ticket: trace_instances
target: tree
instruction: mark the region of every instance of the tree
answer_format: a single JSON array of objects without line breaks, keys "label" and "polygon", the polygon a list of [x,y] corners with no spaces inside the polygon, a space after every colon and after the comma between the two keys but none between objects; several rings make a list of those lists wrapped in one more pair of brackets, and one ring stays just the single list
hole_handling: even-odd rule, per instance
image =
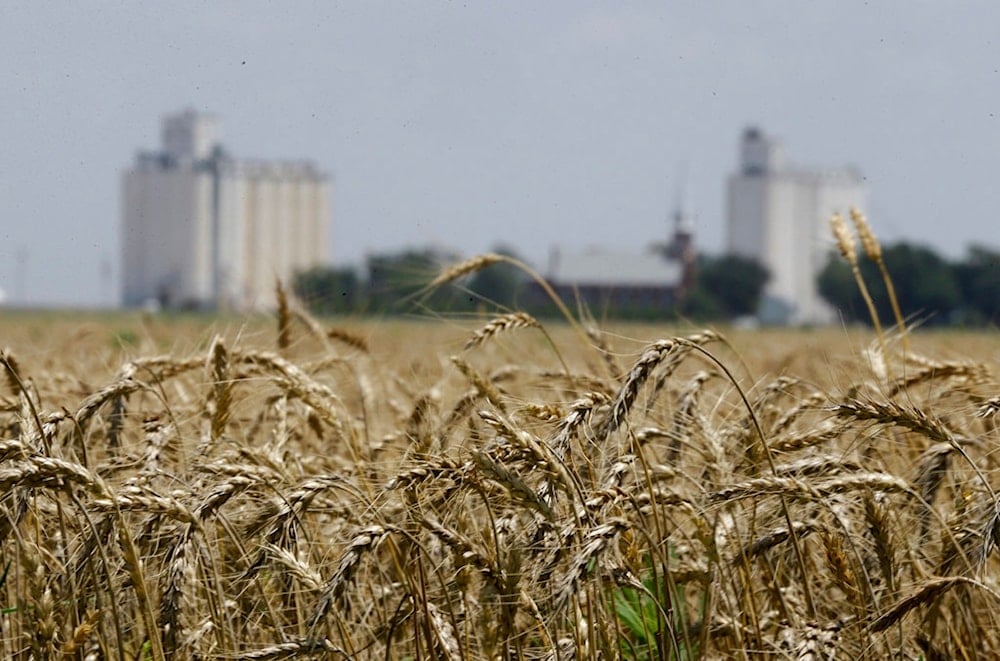
[{"label": "tree", "polygon": [[[949,264],[932,250],[923,246],[902,242],[883,249],[883,258],[896,290],[903,315],[917,314],[925,318],[925,324],[936,325],[948,323],[953,313],[961,306],[962,297],[954,271]],[[849,268],[839,256],[831,255],[831,259],[818,276],[818,287],[821,295],[847,319],[873,325],[862,297],[853,281]],[[877,265],[863,259],[859,268],[874,301],[879,318],[883,325],[891,325],[894,319],[888,294]]]},{"label": "tree", "polygon": [[700,322],[724,319],[727,315],[718,299],[702,287],[695,285],[684,300],[682,306],[683,316]]},{"label": "tree", "polygon": [[979,323],[1000,324],[1000,252],[994,251],[982,246],[971,246],[964,261],[957,263],[954,267],[955,276],[963,298],[966,320]]},{"label": "tree", "polygon": [[[825,266],[817,276],[817,288],[822,298],[841,314],[845,320],[855,322],[859,321],[873,325],[867,317],[867,308],[861,295],[849,265],[837,252],[831,252]],[[862,269],[869,270],[875,277],[879,277],[877,269]]]},{"label": "tree", "polygon": [[372,310],[401,312],[412,309],[407,304],[419,304],[437,312],[470,310],[473,306],[474,298],[454,287],[443,287],[424,293],[424,289],[443,269],[460,260],[458,256],[428,249],[418,250],[410,249],[402,252],[369,256],[368,262],[368,302]]},{"label": "tree", "polygon": [[[730,254],[719,257],[699,257],[696,283],[689,298],[689,305],[696,305],[705,311],[716,310],[726,317],[737,317],[755,314],[760,303],[764,288],[770,276],[766,268],[754,259]],[[696,311],[689,309],[692,314]]]},{"label": "tree", "polygon": [[296,274],[293,283],[293,289],[296,295],[300,299],[316,314],[342,314],[357,311],[361,302],[361,289],[357,273],[352,269],[347,268],[315,267]]},{"label": "tree", "polygon": [[[479,271],[471,277],[468,286],[468,290],[481,301],[509,308],[517,308],[517,298],[528,277],[522,270],[511,264],[504,262],[499,262]],[[511,248],[501,247],[496,248],[493,252],[511,257],[522,261]]]}]

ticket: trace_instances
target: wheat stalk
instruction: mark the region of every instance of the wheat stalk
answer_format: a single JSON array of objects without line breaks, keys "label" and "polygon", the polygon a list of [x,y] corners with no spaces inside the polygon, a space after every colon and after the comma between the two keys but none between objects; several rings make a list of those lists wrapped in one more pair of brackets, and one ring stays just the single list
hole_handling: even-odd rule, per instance
[{"label": "wheat stalk", "polygon": [[292,317],[287,294],[280,279],[275,279],[275,289],[277,305],[277,319],[278,327],[277,342],[278,350],[281,352],[287,351],[291,344],[291,321]]},{"label": "wheat stalk", "polygon": [[209,407],[211,418],[210,429],[213,442],[218,440],[223,434],[230,417],[232,402],[233,382],[230,378],[229,369],[229,356],[221,337],[217,335],[213,340],[209,353],[209,370],[213,385],[212,392],[212,400]]},{"label": "wheat stalk", "polygon": [[500,391],[465,360],[458,356],[452,356],[450,360],[469,381],[479,394],[502,412],[506,412],[506,405]]},{"label": "wheat stalk", "polygon": [[472,257],[445,269],[428,284],[414,295],[423,300],[436,289],[449,283],[498,263],[506,263],[520,270],[534,280],[556,306],[567,322],[577,333],[582,340],[586,341],[587,336],[578,322],[552,287],[540,274],[523,262],[510,256],[493,253],[487,253]]},{"label": "wheat stalk", "polygon": [[196,571],[194,553],[199,550],[200,542],[198,533],[203,529],[207,520],[214,516],[223,505],[236,495],[257,483],[260,479],[255,475],[240,474],[232,476],[225,481],[215,485],[192,512],[192,521],[185,526],[169,548],[165,562],[167,567],[167,578],[160,604],[159,622],[163,637],[164,652],[172,658],[178,648],[184,632],[183,617],[183,599],[189,586],[194,584]]},{"label": "wheat stalk", "polygon": [[939,421],[934,419],[923,411],[914,407],[890,401],[886,402],[854,399],[833,406],[830,410],[839,417],[899,426],[924,435],[933,441],[940,442],[953,443],[954,438],[951,432]]},{"label": "wheat stalk", "polygon": [[872,493],[866,493],[864,497],[864,512],[869,532],[874,542],[876,555],[879,561],[879,566],[883,577],[886,582],[890,594],[895,593],[896,589],[895,556],[895,547],[891,533],[888,508],[882,500],[877,498]]},{"label": "wheat stalk", "polygon": [[881,246],[870,226],[864,214],[857,208],[851,206],[850,213],[851,217],[861,241],[864,250],[869,259],[876,263],[883,278],[900,334],[905,352],[909,352],[909,339],[907,329],[899,305],[894,285],[884,262]]},{"label": "wheat stalk", "polygon": [[498,263],[507,262],[510,258],[503,255],[492,253],[486,253],[471,257],[463,261],[449,266],[444,269],[432,280],[427,284],[426,289],[430,291]]},{"label": "wheat stalk", "polygon": [[571,559],[569,571],[563,576],[556,587],[554,602],[554,611],[561,612],[567,605],[579,586],[580,581],[589,573],[596,571],[596,565],[600,557],[608,548],[613,540],[621,533],[631,527],[627,520],[615,518],[606,521],[598,526],[587,531],[583,539],[583,548]]},{"label": "wheat stalk", "polygon": [[861,274],[858,263],[856,242],[842,217],[838,213],[834,213],[831,217],[829,222],[841,254],[849,264],[855,280],[869,311],[870,316],[874,325],[883,357],[887,355],[884,336],[876,308]]},{"label": "wheat stalk", "polygon": [[850,474],[826,480],[809,482],[798,478],[782,477],[770,477],[758,478],[726,487],[709,495],[709,502],[716,504],[766,495],[791,495],[808,496],[819,500],[829,495],[864,489],[893,492],[914,493],[911,485],[904,480],[888,473],[872,472]]},{"label": "wheat stalk", "polygon": [[629,371],[614,401],[608,418],[598,434],[598,438],[602,440],[619,428],[625,421],[638,395],[639,389],[651,375],[655,367],[667,359],[670,354],[677,349],[678,343],[673,340],[659,340],[646,348],[640,357]]},{"label": "wheat stalk", "polygon": [[249,661],[280,661],[300,657],[313,656],[319,653],[324,653],[328,655],[336,655],[349,660],[352,656],[325,638],[319,641],[311,639],[285,642],[260,649],[251,651],[245,651],[240,654],[240,658]]},{"label": "wheat stalk", "polygon": [[327,614],[332,606],[336,603],[346,612],[350,611],[351,603],[344,599],[344,592],[352,580],[364,555],[373,551],[393,530],[380,525],[371,525],[362,529],[351,539],[341,557],[335,572],[325,585],[314,609],[308,620],[308,630],[312,633]]},{"label": "wheat stalk", "polygon": [[466,351],[483,344],[491,338],[503,332],[519,328],[541,328],[539,322],[529,314],[522,312],[513,312],[496,317],[474,333],[466,343],[464,347]]},{"label": "wheat stalk", "polygon": [[975,415],[980,418],[990,418],[997,415],[1000,410],[1000,396],[993,397],[984,401],[977,410]]},{"label": "wheat stalk", "polygon": [[[788,527],[781,526],[768,531],[742,548],[731,558],[730,563],[735,565],[743,562],[747,558],[754,558],[763,554],[767,551],[789,540],[792,534]],[[815,522],[793,521],[793,530],[800,540],[817,529]]]},{"label": "wheat stalk", "polygon": [[885,612],[873,620],[867,627],[873,632],[879,632],[884,631],[898,622],[908,613],[918,607],[932,602],[956,586],[963,584],[975,586],[988,592],[1000,599],[1000,595],[978,581],[962,576],[931,578],[921,585],[911,594],[901,599]]},{"label": "wheat stalk", "polygon": [[496,589],[502,590],[506,582],[502,569],[495,565],[486,553],[478,548],[470,539],[458,532],[444,526],[436,520],[426,517],[421,517],[419,521],[426,529],[443,542],[452,550],[456,557],[456,569],[466,565],[471,565],[485,578],[493,583]]},{"label": "wheat stalk", "polygon": [[366,354],[370,352],[370,348],[366,339],[360,335],[339,327],[330,327],[326,329],[326,337],[340,342],[356,349]]}]

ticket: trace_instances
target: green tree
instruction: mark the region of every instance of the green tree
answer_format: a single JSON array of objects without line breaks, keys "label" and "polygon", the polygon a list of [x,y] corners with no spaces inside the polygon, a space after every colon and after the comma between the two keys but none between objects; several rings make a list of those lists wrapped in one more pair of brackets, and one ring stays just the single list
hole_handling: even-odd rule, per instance
[{"label": "green tree", "polygon": [[[845,320],[855,322],[860,321],[873,325],[867,317],[867,308],[859,291],[850,266],[838,253],[831,251],[826,264],[817,277],[817,288],[822,298],[841,314]],[[866,268],[870,265],[864,264],[862,270],[867,270],[878,278],[877,267]]]},{"label": "green tree", "polygon": [[304,302],[311,311],[318,314],[343,314],[357,311],[361,302],[361,289],[357,273],[353,269],[345,268],[315,267],[296,274],[293,283],[293,289],[297,297]]},{"label": "green tree", "polygon": [[459,257],[439,253],[432,250],[418,250],[410,249],[402,252],[369,256],[368,263],[367,297],[370,309],[377,311],[403,312],[412,310],[411,304],[418,304],[436,312],[451,312],[468,310],[473,307],[474,297],[453,286],[446,286],[423,294],[424,288],[446,267],[457,261]]},{"label": "green tree", "polygon": [[764,288],[769,278],[768,270],[755,260],[750,258],[730,254],[717,257],[700,257],[698,262],[696,283],[689,297],[689,305],[695,305],[707,312],[715,309],[724,316],[729,318],[750,315],[756,312],[760,303]]},{"label": "green tree", "polygon": [[956,264],[954,271],[963,300],[966,320],[978,323],[1000,324],[1000,252],[976,245],[969,247],[965,260]]},{"label": "green tree", "polygon": [[688,294],[683,303],[682,308],[683,316],[701,322],[725,319],[727,315],[720,302],[715,296],[696,284]]},{"label": "green tree", "polygon": [[[522,270],[511,264],[502,262],[490,266],[475,273],[468,282],[468,289],[480,302],[493,303],[499,306],[510,308],[518,308],[518,296],[527,281],[528,277]],[[511,257],[523,262],[514,251],[506,246],[494,248],[493,252]]]},{"label": "green tree", "polygon": [[[923,246],[902,242],[883,249],[883,258],[894,284],[903,314],[924,317],[927,324],[934,325],[949,323],[954,312],[962,305],[962,295],[953,268],[933,250]],[[854,285],[849,268],[839,256],[833,256],[818,277],[819,293],[849,320],[872,324],[860,293]],[[880,321],[886,326],[892,325],[893,319],[890,302],[884,283],[876,265],[863,259],[859,268],[874,301]],[[853,286],[847,287],[848,278]]]}]

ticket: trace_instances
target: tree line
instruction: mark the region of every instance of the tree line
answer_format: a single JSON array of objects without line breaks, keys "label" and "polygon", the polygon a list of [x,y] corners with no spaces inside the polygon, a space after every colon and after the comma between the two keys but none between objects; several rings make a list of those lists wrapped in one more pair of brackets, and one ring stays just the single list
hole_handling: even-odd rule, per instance
[{"label": "tree line", "polygon": [[[420,308],[447,313],[475,311],[486,309],[510,309],[527,311],[539,317],[558,315],[555,305],[528,294],[532,280],[526,273],[507,263],[496,264],[473,274],[457,285],[427,292],[423,289],[450,261],[432,250],[412,250],[369,256],[362,276],[358,270],[347,268],[318,267],[296,274],[294,291],[315,313],[323,315],[352,314],[408,314]],[[587,311],[592,314],[622,319],[660,320],[664,318],[687,318],[703,321],[723,320],[754,314],[768,276],[767,271],[754,260],[732,255],[717,257],[702,255],[696,260],[694,286],[688,291],[678,292],[672,310],[646,309],[632,305]],[[515,257],[513,251],[502,248],[497,251]],[[574,300],[565,300],[566,305],[573,306]]]},{"label": "tree line", "polygon": [[[459,258],[425,250],[412,250],[369,256],[363,273],[351,268],[318,267],[298,274],[293,285],[297,294],[316,314],[406,314],[423,309],[446,313],[499,309],[518,309],[543,317],[556,310],[525,295],[531,280],[524,272],[505,262],[488,267],[451,286],[424,293],[425,286],[444,268]],[[981,246],[972,246],[962,260],[949,261],[927,246],[902,242],[884,247],[883,258],[894,283],[902,311],[925,325],[1000,325],[1000,252]],[[629,309],[599,311],[608,316],[626,319],[686,319],[711,322],[751,316],[757,311],[770,274],[754,260],[734,255],[700,255],[696,260],[694,285],[677,297],[670,312]],[[850,323],[873,324],[848,265],[833,252],[818,277],[819,293]],[[860,267],[882,323],[892,323],[892,312],[884,284],[874,263],[863,262]],[[513,256],[513,250],[498,250]]]},{"label": "tree line", "polygon": [[[946,259],[927,246],[905,242],[900,242],[883,248],[883,259],[890,275],[903,313],[926,326],[960,325],[975,326],[1000,324],[1000,252],[981,246],[971,246],[963,259],[953,261]],[[832,257],[818,277],[820,295],[841,313],[846,321],[873,325],[868,309],[852,275],[850,267],[840,257]],[[859,265],[862,276],[871,294],[880,322],[891,325],[893,317],[888,293],[876,265],[864,259]]]}]

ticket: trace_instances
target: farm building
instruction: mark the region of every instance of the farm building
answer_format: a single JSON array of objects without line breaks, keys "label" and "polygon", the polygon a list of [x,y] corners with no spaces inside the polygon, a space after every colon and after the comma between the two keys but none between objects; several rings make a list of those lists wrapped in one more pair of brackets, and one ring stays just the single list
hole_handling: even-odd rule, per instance
[{"label": "farm building", "polygon": [[329,178],[308,161],[283,162],[237,159],[226,153],[217,140],[217,121],[213,116],[187,110],[163,119],[161,151],[140,153],[122,180],[123,261],[124,303],[131,307],[156,302],[165,307],[214,308],[244,310],[273,307],[275,278],[290,283],[295,272],[325,263],[328,257],[327,238],[331,189]]},{"label": "farm building", "polygon": [[[679,209],[674,215],[674,231],[671,240],[664,244],[653,244],[643,252],[612,251],[602,248],[594,248],[572,253],[553,249],[544,276],[557,294],[568,303],[581,302],[594,316],[659,317],[672,312],[685,297],[693,283],[695,260],[692,225],[688,215]],[[532,283],[527,295],[531,305],[545,307],[548,298],[536,284]]]}]

